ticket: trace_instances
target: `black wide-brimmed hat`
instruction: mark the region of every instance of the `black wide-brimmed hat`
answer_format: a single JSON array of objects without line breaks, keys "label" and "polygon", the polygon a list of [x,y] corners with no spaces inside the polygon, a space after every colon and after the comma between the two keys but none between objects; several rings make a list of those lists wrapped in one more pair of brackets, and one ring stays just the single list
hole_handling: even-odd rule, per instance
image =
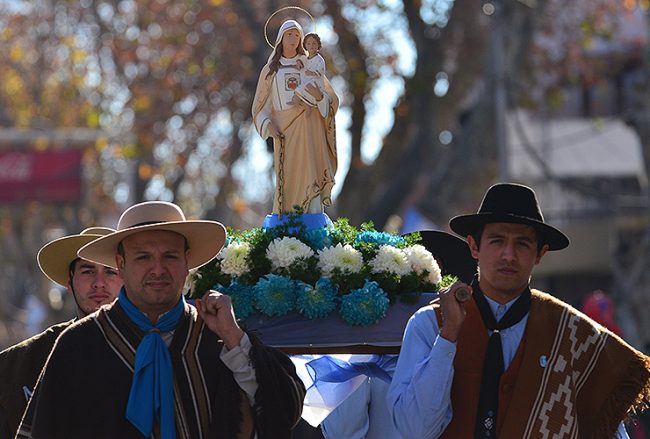
[{"label": "black wide-brimmed hat", "polygon": [[421,236],[420,244],[424,246],[434,257],[441,265],[441,271],[443,275],[452,275],[458,277],[462,282],[470,283],[477,270],[477,262],[472,256],[466,241],[447,232],[432,230],[423,230],[419,232]]},{"label": "black wide-brimmed hat", "polygon": [[456,233],[462,236],[472,235],[480,227],[489,223],[513,223],[529,225],[536,229],[541,240],[549,246],[549,250],[561,250],[569,245],[569,240],[567,236],[557,229],[545,223],[534,190],[524,185],[509,183],[500,183],[490,187],[486,193],[476,214],[462,215],[452,218],[449,224],[451,229]]}]

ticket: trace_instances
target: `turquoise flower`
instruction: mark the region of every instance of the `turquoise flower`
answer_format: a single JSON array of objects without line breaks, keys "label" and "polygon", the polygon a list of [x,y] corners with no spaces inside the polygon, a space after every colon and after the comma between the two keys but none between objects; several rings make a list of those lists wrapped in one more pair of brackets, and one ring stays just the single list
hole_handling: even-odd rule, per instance
[{"label": "turquoise flower", "polygon": [[401,236],[399,236],[384,232],[372,231],[364,231],[357,233],[354,244],[362,243],[366,243],[380,245],[387,245],[396,246],[402,244],[406,242]]},{"label": "turquoise flower", "polygon": [[314,287],[306,283],[300,282],[300,290],[297,302],[297,306],[301,313],[310,319],[314,319],[324,317],[336,308],[336,302],[337,290],[330,279],[326,278],[320,278],[316,283]]},{"label": "turquoise flower", "polygon": [[326,228],[318,228],[306,231],[303,235],[304,240],[312,249],[316,250],[320,250],[333,244],[328,231]]},{"label": "turquoise flower", "polygon": [[367,326],[376,323],[385,316],[389,305],[389,298],[382,288],[375,281],[366,281],[363,287],[359,289],[353,290],[342,298],[341,304],[339,312],[343,320],[352,325],[363,326]]},{"label": "turquoise flower", "polygon": [[229,287],[225,288],[219,285],[213,287],[214,289],[230,296],[233,308],[238,319],[245,319],[254,311],[253,304],[254,294],[252,286],[241,283],[235,278],[231,283]]},{"label": "turquoise flower", "polygon": [[282,316],[295,309],[298,289],[295,281],[285,276],[269,274],[260,279],[253,288],[256,307],[263,313],[268,316]]}]

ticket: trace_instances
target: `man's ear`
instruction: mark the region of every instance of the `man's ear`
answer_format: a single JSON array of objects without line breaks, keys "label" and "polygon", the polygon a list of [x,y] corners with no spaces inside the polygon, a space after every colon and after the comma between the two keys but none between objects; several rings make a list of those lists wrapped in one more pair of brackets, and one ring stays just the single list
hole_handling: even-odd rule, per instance
[{"label": "man's ear", "polygon": [[116,262],[116,266],[119,271],[120,269],[120,271],[124,269],[124,266],[125,260],[123,256],[119,254],[116,254],[115,258]]},{"label": "man's ear", "polygon": [[469,235],[466,237],[467,241],[471,254],[474,259],[478,260],[479,250],[479,248],[473,236]]},{"label": "man's ear", "polygon": [[66,288],[67,292],[72,293],[73,293],[73,275],[71,271],[68,271],[68,275],[67,279]]},{"label": "man's ear", "polygon": [[549,248],[549,244],[545,244],[539,251],[537,256],[535,264],[539,264],[539,263],[544,255],[545,255]]}]

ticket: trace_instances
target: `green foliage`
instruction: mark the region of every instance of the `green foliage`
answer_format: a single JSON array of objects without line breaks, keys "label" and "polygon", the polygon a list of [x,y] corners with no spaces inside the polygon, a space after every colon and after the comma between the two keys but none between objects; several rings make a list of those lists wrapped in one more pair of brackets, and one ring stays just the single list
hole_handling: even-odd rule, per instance
[{"label": "green foliage", "polygon": [[442,279],[438,285],[439,289],[447,288],[457,281],[459,281],[457,277],[453,275],[447,274],[442,277]]},{"label": "green foliage", "polygon": [[[216,285],[226,288],[235,280],[240,284],[252,286],[271,273],[314,286],[322,277],[328,277],[336,291],[336,296],[340,298],[346,295],[351,291],[363,288],[367,281],[375,281],[388,296],[391,304],[401,300],[408,302],[417,301],[417,292],[429,292],[437,290],[437,286],[427,280],[428,272],[419,273],[411,272],[402,276],[388,271],[373,272],[369,263],[376,255],[381,245],[389,245],[399,248],[406,248],[419,242],[420,238],[419,234],[413,234],[406,238],[374,230],[372,222],[365,223],[358,229],[351,225],[346,218],[340,218],[325,228],[308,231],[302,222],[299,213],[290,213],[283,224],[269,229],[257,228],[246,230],[236,230],[228,227],[228,241],[226,248],[232,243],[247,243],[251,246],[246,259],[248,271],[237,275],[225,273],[222,269],[222,255],[199,269],[193,276],[192,297],[198,297],[207,289]],[[310,248],[315,254],[306,258],[297,258],[291,265],[273,269],[272,263],[267,256],[267,249],[274,240],[288,237],[295,238]],[[319,266],[320,250],[338,246],[348,245],[361,254],[363,265],[360,270],[354,272],[335,267],[325,276]]]},{"label": "green foliage", "polygon": [[333,245],[339,244],[353,244],[354,241],[357,235],[357,229],[349,224],[349,220],[346,218],[340,218],[333,222],[333,225],[328,228]]},{"label": "green foliage", "polygon": [[407,234],[403,236],[406,242],[405,241],[404,247],[407,247],[415,245],[420,243],[421,239],[421,235],[420,232],[413,232]]},{"label": "green foliage", "polygon": [[195,298],[199,298],[207,291],[217,285],[227,286],[231,280],[229,276],[221,272],[219,261],[215,258],[207,264],[203,266],[192,275],[192,292],[191,297]]}]

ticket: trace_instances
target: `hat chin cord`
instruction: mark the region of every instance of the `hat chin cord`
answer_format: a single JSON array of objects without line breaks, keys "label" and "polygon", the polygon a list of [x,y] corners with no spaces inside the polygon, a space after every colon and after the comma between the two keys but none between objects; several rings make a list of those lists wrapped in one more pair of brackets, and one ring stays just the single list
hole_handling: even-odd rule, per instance
[{"label": "hat chin cord", "polygon": [[77,314],[76,312],[78,318],[82,318],[88,315],[81,307],[77,298],[76,292],[74,288],[73,277],[74,277],[73,273],[70,273],[70,281],[69,283],[70,287],[69,287],[71,291],[76,305],[77,310]]}]

